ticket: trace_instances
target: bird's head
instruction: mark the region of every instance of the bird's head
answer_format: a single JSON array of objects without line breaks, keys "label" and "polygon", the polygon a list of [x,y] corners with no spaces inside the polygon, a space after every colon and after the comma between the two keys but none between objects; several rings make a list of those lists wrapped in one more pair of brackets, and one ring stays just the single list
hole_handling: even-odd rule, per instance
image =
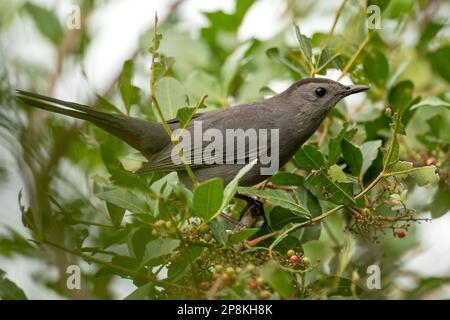
[{"label": "bird's head", "polygon": [[290,86],[286,91],[282,93],[288,100],[289,104],[298,105],[302,110],[302,111],[314,113],[328,113],[329,110],[334,107],[338,101],[349,95],[364,91],[369,89],[369,87],[364,85],[344,85],[338,82],[324,78],[307,78],[299,81]]}]

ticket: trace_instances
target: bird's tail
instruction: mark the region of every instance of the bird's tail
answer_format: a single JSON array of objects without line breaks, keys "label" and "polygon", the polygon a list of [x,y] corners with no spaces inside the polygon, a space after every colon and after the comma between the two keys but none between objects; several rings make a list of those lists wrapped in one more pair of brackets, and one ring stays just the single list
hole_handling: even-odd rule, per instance
[{"label": "bird's tail", "polygon": [[154,134],[158,134],[159,125],[155,123],[151,123],[140,119],[123,115],[104,112],[92,108],[88,106],[72,102],[65,101],[42,95],[21,90],[16,90],[16,97],[30,106],[88,121],[108,132],[116,136],[128,144],[141,152],[145,157],[156,151],[149,141]]}]

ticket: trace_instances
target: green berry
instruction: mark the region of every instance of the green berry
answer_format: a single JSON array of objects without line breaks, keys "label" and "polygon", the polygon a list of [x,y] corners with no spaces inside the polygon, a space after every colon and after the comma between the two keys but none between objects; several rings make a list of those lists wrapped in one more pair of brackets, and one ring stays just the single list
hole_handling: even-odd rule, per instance
[{"label": "green berry", "polygon": [[302,258],[302,263],[307,266],[311,263],[311,259],[309,257],[305,256],[303,257]]},{"label": "green berry", "polygon": [[291,249],[287,251],[287,256],[290,257],[294,255],[295,255],[295,251],[292,249]]},{"label": "green berry", "polygon": [[271,295],[271,293],[267,290],[262,290],[259,294],[260,299],[268,299]]},{"label": "green berry", "polygon": [[215,272],[218,273],[222,273],[224,269],[224,268],[223,266],[219,264],[220,265],[216,265],[215,268]]},{"label": "green berry", "polygon": [[204,234],[208,232],[209,230],[209,226],[206,224],[204,224],[200,226],[198,230],[201,234]]},{"label": "green berry", "polygon": [[227,267],[225,272],[226,272],[227,275],[232,276],[235,274],[235,269],[232,267]]},{"label": "green berry", "polygon": [[165,226],[167,229],[171,229],[173,227],[173,223],[171,221],[167,221],[165,224]]}]

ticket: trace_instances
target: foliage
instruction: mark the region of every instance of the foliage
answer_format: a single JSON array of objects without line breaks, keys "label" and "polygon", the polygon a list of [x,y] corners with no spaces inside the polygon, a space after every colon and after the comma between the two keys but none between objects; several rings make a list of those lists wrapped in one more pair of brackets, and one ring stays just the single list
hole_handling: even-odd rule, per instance
[{"label": "foliage", "polygon": [[[136,287],[127,299],[205,298],[242,299],[382,298],[395,295],[399,298],[423,298],[449,279],[418,279],[416,288],[398,293],[395,280],[401,274],[396,263],[409,250],[414,248],[414,224],[428,218],[427,211],[436,219],[450,210],[450,135],[448,52],[450,41],[438,33],[447,27],[430,13],[437,2],[383,1],[381,21],[390,20],[381,30],[365,28],[366,4],[359,1],[343,1],[328,33],[303,34],[301,21],[315,8],[304,6],[303,1],[289,1],[285,15],[299,22],[264,42],[254,39],[239,41],[236,33],[255,0],[237,1],[234,13],[220,11],[203,13],[210,25],[202,28],[198,40],[179,29],[177,17],[174,13],[144,34],[141,46],[132,58],[124,63],[121,75],[106,93],[97,95],[98,109],[137,115],[147,120],[163,122],[168,133],[167,119],[178,118],[185,128],[199,108],[210,110],[262,98],[269,93],[272,79],[286,79],[292,82],[305,77],[324,75],[333,68],[356,83],[372,86],[363,102],[356,106],[343,101],[338,104],[317,132],[276,175],[258,187],[238,187],[239,178],[253,165],[249,165],[227,186],[218,178],[199,183],[190,171],[196,189],[190,190],[181,183],[176,173],[153,173],[139,177],[131,174],[143,161],[134,151],[98,129],[78,123],[69,126],[61,117],[41,117],[39,112],[14,103],[11,72],[26,73],[22,65],[2,66],[1,119],[3,145],[16,157],[29,203],[19,198],[23,224],[29,229],[29,243],[13,231],[0,240],[0,255],[20,254],[48,262],[59,269],[59,278],[48,286],[63,296],[74,297],[65,287],[65,267],[83,261],[95,264],[95,273],[83,276],[83,285],[89,288],[88,298],[111,298],[109,286],[115,276],[131,279]],[[90,43],[89,32],[70,33],[63,30],[57,17],[47,9],[27,3],[19,13],[33,20],[41,34],[60,50],[59,60],[84,56],[83,48]],[[266,224],[261,227],[238,230],[229,219],[237,219],[245,204],[232,196],[237,192],[254,196],[263,201]],[[383,271],[382,290],[369,290],[365,283],[367,266],[378,263]],[[5,277],[0,269],[0,297],[25,299],[24,293]],[[134,83],[134,75],[149,75],[137,65],[141,59],[151,61],[150,94]],[[419,39],[414,47],[405,47],[400,37],[407,28],[419,29]],[[88,188],[86,193],[64,170],[63,161],[72,166]],[[413,207],[410,194],[423,191],[431,201]],[[280,40],[288,33],[298,41],[290,46]],[[89,1],[83,1],[84,11],[88,15],[93,9]],[[29,72],[28,78],[42,80],[43,76]],[[67,41],[72,41],[78,45],[67,49]],[[46,91],[51,92],[56,83],[50,83]]]}]

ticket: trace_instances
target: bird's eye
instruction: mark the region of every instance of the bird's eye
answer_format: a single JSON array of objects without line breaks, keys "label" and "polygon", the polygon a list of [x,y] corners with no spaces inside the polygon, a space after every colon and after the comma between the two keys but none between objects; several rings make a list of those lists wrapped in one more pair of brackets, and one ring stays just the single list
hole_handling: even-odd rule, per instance
[{"label": "bird's eye", "polygon": [[327,90],[324,88],[320,87],[316,89],[315,92],[318,97],[322,97],[326,94]]}]

